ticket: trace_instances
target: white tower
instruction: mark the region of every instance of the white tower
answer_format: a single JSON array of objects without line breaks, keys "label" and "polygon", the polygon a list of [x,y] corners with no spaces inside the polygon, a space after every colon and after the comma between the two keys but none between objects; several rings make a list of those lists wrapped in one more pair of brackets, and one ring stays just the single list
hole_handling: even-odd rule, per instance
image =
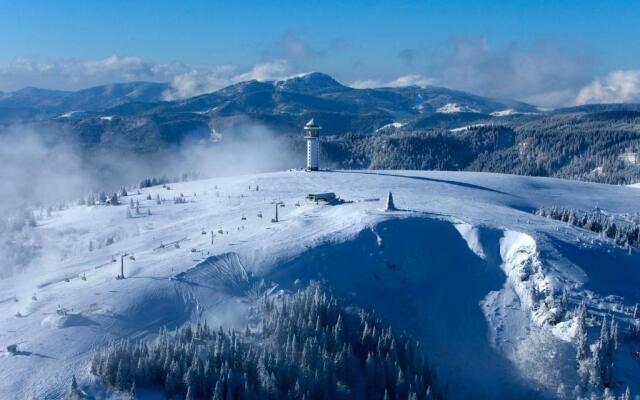
[{"label": "white tower", "polygon": [[319,168],[319,158],[320,154],[319,135],[322,128],[316,124],[313,118],[304,125],[306,143],[307,155],[307,163],[306,167],[307,171],[317,171]]}]

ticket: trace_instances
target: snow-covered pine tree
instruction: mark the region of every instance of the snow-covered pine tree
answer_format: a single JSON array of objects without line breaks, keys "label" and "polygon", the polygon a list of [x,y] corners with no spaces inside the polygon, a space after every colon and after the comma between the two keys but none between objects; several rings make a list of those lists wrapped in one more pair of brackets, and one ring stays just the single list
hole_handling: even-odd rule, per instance
[{"label": "snow-covered pine tree", "polygon": [[192,386],[188,386],[187,388],[187,392],[185,398],[185,400],[194,400],[196,399],[195,394],[194,395],[195,390]]},{"label": "snow-covered pine tree", "polygon": [[611,321],[610,330],[610,343],[612,348],[612,352],[616,350],[618,350],[620,344],[619,341],[618,328],[618,324],[616,320],[612,317]]},{"label": "snow-covered pine tree", "polygon": [[129,388],[128,396],[128,400],[135,400],[137,397],[136,390],[136,383],[135,379],[132,383],[130,390]]},{"label": "snow-covered pine tree", "polygon": [[568,310],[569,295],[568,290],[566,287],[563,287],[562,295],[561,300],[561,305],[563,310],[566,311]]},{"label": "snow-covered pine tree", "polygon": [[583,384],[585,384],[589,381],[591,364],[592,364],[591,353],[589,346],[586,328],[586,305],[583,301],[575,311],[574,319],[576,340],[576,359],[578,367],[578,373],[582,380]]},{"label": "snow-covered pine tree", "polygon": [[215,384],[215,387],[213,393],[212,400],[224,400],[221,381],[217,380]]},{"label": "snow-covered pine tree", "polygon": [[72,378],[70,386],[66,396],[66,400],[80,400],[81,398],[80,390],[79,390],[77,382],[75,375],[72,375]]},{"label": "snow-covered pine tree", "polygon": [[110,200],[110,204],[114,206],[120,204],[118,196],[118,193],[115,193],[115,192],[111,195]]}]

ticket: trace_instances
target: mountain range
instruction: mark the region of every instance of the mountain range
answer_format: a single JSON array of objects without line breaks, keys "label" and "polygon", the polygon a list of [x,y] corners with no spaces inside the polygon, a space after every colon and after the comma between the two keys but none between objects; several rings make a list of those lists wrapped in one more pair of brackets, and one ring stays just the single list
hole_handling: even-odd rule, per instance
[{"label": "mountain range", "polygon": [[162,101],[170,86],[165,83],[135,82],[104,85],[73,92],[28,88],[9,93],[0,94],[0,122],[10,122],[67,118],[94,118],[102,116],[114,116],[122,118],[168,114],[193,114],[215,119],[225,120],[240,116],[247,117],[279,130],[297,130],[301,123],[312,116],[322,121],[326,133],[335,134],[347,132],[370,133],[380,127],[399,119],[408,119],[436,113],[468,112],[478,114],[521,112],[537,112],[537,107],[520,102],[496,100],[439,87],[420,88],[415,86],[395,88],[355,89],[341,84],[329,76],[321,73],[311,73],[284,80],[263,82],[253,80],[237,83],[214,92],[176,101]]},{"label": "mountain range", "polygon": [[[63,134],[88,150],[114,151],[150,155],[188,142],[221,144],[250,133],[247,127],[259,126],[288,141],[297,149],[302,147],[301,126],[312,117],[323,126],[323,158],[328,166],[348,168],[466,169],[573,178],[612,183],[633,183],[640,180],[640,105],[626,104],[589,105],[544,111],[533,105],[513,100],[493,99],[442,87],[388,87],[369,89],[358,89],[343,85],[328,75],[315,72],[282,80],[261,82],[254,80],[237,83],[213,92],[178,100],[164,100],[171,86],[166,83],[134,82],[104,85],[73,92],[28,88],[9,93],[0,93],[0,125],[27,125],[35,129]],[[554,143],[568,144],[561,149],[554,148]]]}]

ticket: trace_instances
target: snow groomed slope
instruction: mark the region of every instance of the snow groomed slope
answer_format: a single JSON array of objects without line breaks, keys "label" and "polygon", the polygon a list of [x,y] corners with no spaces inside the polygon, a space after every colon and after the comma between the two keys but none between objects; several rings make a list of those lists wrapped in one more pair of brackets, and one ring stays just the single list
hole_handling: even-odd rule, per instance
[{"label": "snow groomed slope", "polygon": [[[294,290],[316,280],[344,300],[377,313],[395,328],[418,339],[454,398],[570,398],[579,378],[575,366],[575,329],[570,310],[585,300],[593,318],[590,335],[597,338],[598,318],[611,315],[627,325],[638,296],[640,258],[589,232],[532,214],[541,205],[589,209],[596,205],[613,214],[636,213],[640,191],[634,188],[495,174],[397,171],[338,171],[311,173],[290,171],[179,183],[142,189],[131,197],[152,213],[126,217],[129,198],[120,206],[76,206],[38,222],[31,235],[41,249],[30,262],[31,267],[22,274],[0,281],[0,318],[0,341],[4,344],[19,343],[20,352],[0,356],[0,398],[59,398],[67,388],[73,373],[94,396],[105,396],[88,372],[88,363],[95,349],[116,338],[152,339],[161,327],[173,328],[205,318],[211,326],[242,327],[251,323],[250,310],[261,295],[281,290]],[[634,344],[624,344],[616,356],[617,392],[628,385],[637,393],[640,369],[631,356]],[[334,192],[346,202],[338,205],[318,205],[304,201],[307,193]],[[134,260],[125,257],[125,280],[113,279],[119,271],[120,253],[135,254]],[[387,191],[392,191],[398,212],[382,212]],[[569,294],[566,310],[551,298],[565,291]],[[278,201],[280,222],[271,222]],[[186,204],[172,201],[182,193]],[[156,204],[157,194],[168,201]]]}]

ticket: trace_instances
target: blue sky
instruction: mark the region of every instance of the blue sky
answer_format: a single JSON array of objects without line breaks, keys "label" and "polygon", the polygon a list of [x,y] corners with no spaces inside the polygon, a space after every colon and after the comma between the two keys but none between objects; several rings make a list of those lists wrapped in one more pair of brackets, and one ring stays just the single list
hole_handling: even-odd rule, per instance
[{"label": "blue sky", "polygon": [[540,96],[556,99],[546,103],[569,102],[585,87],[600,79],[603,87],[612,72],[640,70],[640,3],[632,1],[466,1],[367,2],[355,1],[183,1],[179,2],[157,1],[0,1],[0,65],[0,90],[13,90],[29,85],[63,89],[76,89],[113,80],[179,80],[185,76],[192,78],[183,94],[190,94],[189,85],[196,91],[207,90],[243,77],[251,77],[255,67],[266,66],[258,78],[270,78],[314,70],[329,73],[345,83],[366,86],[405,82],[440,84],[487,95],[539,101]]}]

